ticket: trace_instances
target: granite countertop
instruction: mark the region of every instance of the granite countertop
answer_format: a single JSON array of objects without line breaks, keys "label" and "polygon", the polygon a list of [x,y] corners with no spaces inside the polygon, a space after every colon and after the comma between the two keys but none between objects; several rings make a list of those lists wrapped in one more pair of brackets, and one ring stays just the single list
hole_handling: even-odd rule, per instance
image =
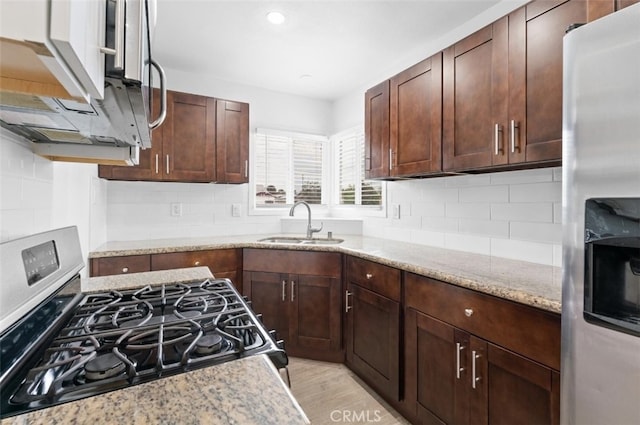
[{"label": "granite countertop", "polygon": [[[146,383],[4,419],[0,421],[0,425],[37,424],[63,423],[68,424],[112,424],[129,423],[152,424],[166,423],[262,425],[277,424],[309,424],[308,419],[280,377],[273,364],[266,355],[257,355],[156,380]],[[80,285],[82,292],[129,289],[150,285],[185,282],[213,277],[208,267],[187,268],[82,279]]]},{"label": "granite countertop", "polygon": [[[557,313],[561,313],[561,292],[562,273],[561,268],[533,263],[438,248],[384,239],[347,235],[335,236],[344,239],[344,243],[332,245],[300,245],[259,242],[259,239],[274,235],[238,235],[240,236],[184,238],[118,242],[108,242],[89,254],[91,258],[97,258],[130,255],[153,254],[186,251],[232,248],[266,248],[341,252],[453,284]],[[293,236],[289,234],[280,236]]]},{"label": "granite countertop", "polygon": [[306,424],[310,422],[278,374],[276,369],[266,355],[257,355],[173,376],[64,404],[1,420],[0,425],[46,424],[59,423],[72,425],[91,424],[182,424],[259,425]]}]

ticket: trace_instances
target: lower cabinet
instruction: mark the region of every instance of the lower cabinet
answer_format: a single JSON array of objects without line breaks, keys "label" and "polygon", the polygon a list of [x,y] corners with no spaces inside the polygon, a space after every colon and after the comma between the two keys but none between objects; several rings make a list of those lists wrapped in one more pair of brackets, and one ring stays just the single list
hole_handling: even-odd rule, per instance
[{"label": "lower cabinet", "polygon": [[[559,424],[560,374],[554,367],[559,367],[560,320],[559,316],[464,289],[407,273],[405,279],[406,289],[405,334],[405,398],[418,424]],[[540,355],[534,353],[531,359],[513,349],[521,344],[521,340],[537,346]],[[451,312],[442,315],[429,304],[438,304]],[[505,341],[507,347],[496,344],[495,340]],[[469,324],[467,330],[460,324],[465,322]],[[454,326],[445,320],[458,322]],[[456,312],[460,305],[465,307]],[[545,341],[541,347],[538,341]],[[510,336],[514,332],[520,336]],[[442,304],[447,298],[450,302]]]},{"label": "lower cabinet", "polygon": [[401,313],[400,300],[401,288],[400,271],[396,269],[358,258],[348,257],[346,261],[347,266],[346,277],[347,287],[345,301],[346,329],[346,364],[380,394],[391,401],[400,401],[400,377]]},{"label": "lower cabinet", "polygon": [[321,360],[340,362],[344,357],[341,345],[341,254],[305,251],[274,250],[264,249],[244,249],[244,260],[243,293],[251,300],[253,310],[262,314],[264,323],[268,329],[275,329],[278,337],[285,341],[285,347],[289,355]]},{"label": "lower cabinet", "polygon": [[240,292],[242,291],[242,249],[221,249],[219,250],[208,250],[125,256],[95,258],[91,259],[91,268],[90,273],[92,277],[171,269],[203,266],[207,266],[216,278],[229,278]]}]

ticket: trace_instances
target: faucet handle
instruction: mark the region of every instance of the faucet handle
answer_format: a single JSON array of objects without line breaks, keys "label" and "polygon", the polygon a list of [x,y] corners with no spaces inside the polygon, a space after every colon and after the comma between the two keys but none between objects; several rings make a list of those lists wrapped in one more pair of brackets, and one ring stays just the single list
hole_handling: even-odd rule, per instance
[{"label": "faucet handle", "polygon": [[323,222],[321,222],[321,226],[318,228],[314,228],[310,227],[310,229],[309,227],[310,233],[315,233],[320,232],[323,228]]}]

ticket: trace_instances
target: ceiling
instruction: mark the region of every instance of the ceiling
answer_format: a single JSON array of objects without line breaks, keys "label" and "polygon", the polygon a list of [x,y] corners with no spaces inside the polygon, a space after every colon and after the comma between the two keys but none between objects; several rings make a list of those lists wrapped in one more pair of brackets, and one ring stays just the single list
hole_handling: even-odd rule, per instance
[{"label": "ceiling", "polygon": [[[361,0],[341,1],[313,0],[281,1],[259,0],[250,1],[236,0],[158,0],[157,23],[154,38],[154,56],[165,68],[208,75],[216,79],[287,93],[331,101],[346,95],[368,84],[387,77],[401,65],[406,66],[408,56],[417,52],[419,58],[426,57],[429,52],[420,57],[420,49],[497,4],[500,0]],[[277,27],[266,20],[267,12],[281,11],[287,20]]]}]

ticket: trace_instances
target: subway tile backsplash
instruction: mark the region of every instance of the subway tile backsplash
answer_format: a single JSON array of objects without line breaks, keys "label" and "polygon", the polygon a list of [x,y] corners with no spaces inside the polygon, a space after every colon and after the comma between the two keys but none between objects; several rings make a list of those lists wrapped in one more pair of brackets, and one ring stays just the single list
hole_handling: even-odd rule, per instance
[{"label": "subway tile backsplash", "polygon": [[363,235],[385,237],[427,245],[558,266],[562,263],[562,181],[562,167],[474,175],[469,175],[418,180],[388,182],[387,187],[387,203],[401,205],[400,219],[394,219],[389,212],[386,218],[364,218]]}]

